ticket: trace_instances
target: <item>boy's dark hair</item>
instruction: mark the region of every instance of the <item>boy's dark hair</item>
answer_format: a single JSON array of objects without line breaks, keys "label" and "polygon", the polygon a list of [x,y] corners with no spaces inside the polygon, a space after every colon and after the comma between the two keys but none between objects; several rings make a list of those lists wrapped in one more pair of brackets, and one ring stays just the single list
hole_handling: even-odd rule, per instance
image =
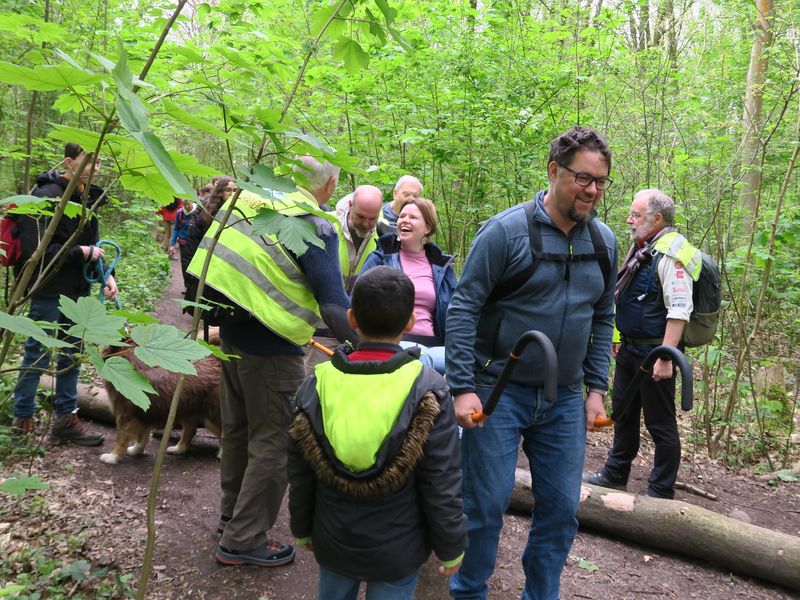
[{"label": "boy's dark hair", "polygon": [[560,135],[551,142],[548,164],[554,162],[562,167],[569,166],[577,150],[587,150],[600,152],[611,171],[611,151],[602,135],[593,129],[580,126],[576,126]]},{"label": "boy's dark hair", "polygon": [[66,158],[77,159],[84,151],[80,145],[76,143],[66,143],[64,151],[64,157]]},{"label": "boy's dark hair", "polygon": [[352,293],[351,306],[360,331],[366,336],[376,338],[389,338],[401,335],[411,316],[414,308],[415,290],[412,282],[402,271],[385,265],[380,265],[369,270],[358,277]]}]

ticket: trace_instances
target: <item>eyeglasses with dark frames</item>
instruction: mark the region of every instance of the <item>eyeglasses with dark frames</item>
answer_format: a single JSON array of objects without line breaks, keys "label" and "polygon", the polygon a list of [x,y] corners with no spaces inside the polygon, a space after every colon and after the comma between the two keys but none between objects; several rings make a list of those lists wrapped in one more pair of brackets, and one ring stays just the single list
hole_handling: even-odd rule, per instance
[{"label": "eyeglasses with dark frames", "polygon": [[613,180],[607,177],[595,177],[588,173],[576,171],[564,165],[557,165],[561,168],[573,174],[575,182],[582,187],[588,187],[594,182],[598,190],[604,190],[613,184]]}]

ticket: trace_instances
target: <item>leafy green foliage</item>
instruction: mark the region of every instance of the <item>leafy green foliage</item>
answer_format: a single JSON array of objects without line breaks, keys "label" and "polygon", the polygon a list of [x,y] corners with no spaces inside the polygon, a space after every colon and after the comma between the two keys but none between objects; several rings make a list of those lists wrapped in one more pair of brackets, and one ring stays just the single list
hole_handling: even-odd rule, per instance
[{"label": "leafy green foliage", "polygon": [[135,326],[131,331],[131,337],[137,345],[133,353],[146,364],[153,367],[160,367],[189,375],[196,375],[196,370],[191,361],[198,360],[208,355],[209,350],[193,340],[183,337],[179,331],[171,326],[156,324]]},{"label": "leafy green foliage", "polygon": [[288,216],[269,208],[261,208],[253,221],[253,233],[257,235],[276,235],[286,248],[297,255],[302,255],[306,250],[307,245],[313,245],[324,249],[324,243],[317,237],[315,226],[309,222],[293,216]]},{"label": "leafy green foliage", "polygon": [[120,331],[125,324],[125,318],[108,314],[104,305],[92,296],[80,298],[76,301],[62,295],[59,304],[60,311],[75,324],[68,329],[69,334],[90,343],[101,345],[113,344],[121,339]]},{"label": "leafy green foliage", "polygon": [[0,328],[28,337],[32,337],[47,348],[61,348],[72,347],[71,343],[52,337],[41,327],[27,317],[19,315],[11,315],[5,312],[0,312]]},{"label": "leafy green foliage", "polygon": [[98,375],[113,384],[118,391],[137,406],[145,410],[149,409],[150,401],[146,394],[155,394],[156,392],[148,380],[136,370],[131,362],[119,356],[112,356],[103,362],[98,371]]}]

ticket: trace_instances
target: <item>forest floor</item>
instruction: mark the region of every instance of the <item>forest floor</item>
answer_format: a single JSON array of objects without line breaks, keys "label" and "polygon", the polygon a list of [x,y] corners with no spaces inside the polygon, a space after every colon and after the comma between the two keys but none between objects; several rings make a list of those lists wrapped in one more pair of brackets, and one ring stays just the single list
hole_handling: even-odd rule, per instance
[{"label": "forest floor", "polygon": [[[15,465],[6,463],[0,479],[31,466],[31,472],[50,485],[39,504],[0,494],[0,557],[11,572],[21,549],[40,546],[43,553],[78,556],[96,566],[133,574],[134,585],[141,565],[146,533],[146,502],[158,442],[152,439],[143,458],[127,458],[116,467],[99,462],[99,455],[110,450],[116,437],[112,426],[91,422],[90,427],[107,435],[103,447],[89,448],[47,445],[44,456]],[[181,457],[167,456],[161,479],[156,517],[157,535],[153,572],[146,598],[301,600],[315,598],[317,567],[312,555],[299,549],[293,565],[275,569],[220,567],[213,558],[218,538],[216,530],[220,494],[216,439],[201,429],[189,454]],[[756,579],[740,577],[702,561],[659,551],[581,528],[562,576],[562,598],[615,599],[653,598],[748,599],[797,598],[797,594]],[[800,484],[782,483],[774,487],[747,474],[733,474],[710,460],[688,455],[685,448],[679,479],[720,496],[717,502],[679,491],[676,498],[722,514],[751,520],[755,525],[800,536]],[[508,514],[505,521],[495,574],[490,581],[491,599],[518,599],[524,582],[520,561],[530,522],[527,516]],[[181,297],[180,272],[173,261],[173,283],[155,310],[161,321],[186,328],[189,322],[172,299]],[[424,568],[416,597],[420,600],[446,600],[446,580],[437,574],[432,560]],[[602,466],[613,435],[609,431],[589,434],[586,469],[592,472]],[[652,447],[644,445],[633,472],[628,491],[643,494],[646,490],[648,465],[652,464]],[[62,547],[44,547],[40,541],[60,530],[78,542]],[[277,539],[291,541],[285,501],[273,534]],[[84,584],[77,582],[71,592],[77,597],[93,597]]]}]

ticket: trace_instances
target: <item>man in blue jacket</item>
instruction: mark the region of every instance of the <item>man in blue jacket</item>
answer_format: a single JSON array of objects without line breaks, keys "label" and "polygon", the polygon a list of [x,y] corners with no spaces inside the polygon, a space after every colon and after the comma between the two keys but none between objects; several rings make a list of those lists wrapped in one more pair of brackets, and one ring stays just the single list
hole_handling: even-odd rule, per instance
[{"label": "man in blue jacket", "polygon": [[[450,592],[454,598],[487,599],[487,581],[493,572],[503,515],[511,497],[520,439],[530,464],[535,503],[529,539],[522,558],[526,579],[522,600],[559,598],[560,576],[577,530],[577,513],[585,451],[585,433],[596,417],[605,417],[603,402],[607,390],[613,320],[613,295],[616,270],[616,238],[609,228],[597,220],[595,210],[610,182],[611,153],[604,139],[594,130],[576,126],[551,143],[548,170],[549,187],[530,202],[515,206],[489,219],[476,236],[448,311],[446,348],[448,383],[454,396],[457,419],[463,428],[462,453],[464,506],[468,519],[469,542],[462,569],[451,579]],[[471,417],[481,409],[518,336],[533,328],[549,336],[558,356],[558,395],[552,406],[543,398],[542,354],[531,346],[524,353],[492,416],[477,428]]]},{"label": "man in blue jacket", "polygon": [[[53,275],[41,283],[37,274],[29,285],[32,293],[28,317],[35,321],[57,322],[64,326],[72,325],[60,309],[61,295],[75,301],[90,294],[90,286],[83,273],[84,264],[102,259],[104,250],[94,245],[99,241],[99,223],[94,214],[87,219],[78,216],[60,218],[38,269],[45,270],[55,264]],[[76,346],[67,348],[58,354],[53,419],[51,438],[55,442],[91,446],[102,445],[103,435],[88,430],[77,416],[77,389],[80,365],[77,356],[80,340],[67,336],[66,340]],[[77,204],[86,203],[87,208],[96,211],[108,201],[105,192],[93,183],[99,172],[100,161],[75,143],[67,143],[65,147],[64,172],[56,169],[38,175],[34,196],[55,199],[61,198],[74,178],[79,179],[70,199]],[[22,434],[29,434],[35,429],[35,399],[41,373],[50,366],[50,353],[35,339],[29,337],[25,343],[22,365],[14,392],[15,429]],[[50,223],[50,217],[21,216],[17,222],[22,254],[25,261],[32,257]],[[114,275],[109,275],[104,285],[104,293],[109,300],[115,298],[118,292]],[[57,263],[59,253],[63,253],[63,262]],[[17,274],[22,270],[23,262],[16,267]]]}]

